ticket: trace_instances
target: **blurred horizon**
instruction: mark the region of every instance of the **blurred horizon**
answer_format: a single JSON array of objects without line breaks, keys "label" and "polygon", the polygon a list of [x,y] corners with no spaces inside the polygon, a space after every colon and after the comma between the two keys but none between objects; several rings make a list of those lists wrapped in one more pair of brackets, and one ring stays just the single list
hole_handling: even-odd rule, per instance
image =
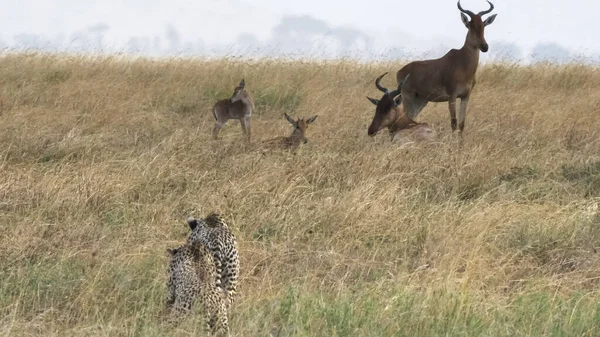
[{"label": "blurred horizon", "polygon": [[[100,4],[76,2],[72,0],[58,0],[53,6],[37,1],[28,0],[7,6],[7,11],[0,15],[0,49],[13,52],[32,51],[101,54],[121,54],[152,57],[182,56],[187,57],[220,57],[316,59],[352,59],[369,61],[404,60],[442,57],[448,50],[462,46],[466,33],[455,2],[446,2],[437,7],[431,5],[442,0],[434,0],[430,5],[410,4],[414,12],[426,13],[420,18],[414,18],[409,15],[400,15],[402,20],[395,20],[394,5],[387,11],[362,11],[354,5],[345,6],[343,12],[336,9],[337,0],[324,5],[311,0],[304,4],[281,4],[268,0],[251,3],[236,0],[191,2],[178,0],[167,6],[155,0],[120,3],[115,0]],[[582,29],[582,25],[597,25],[580,17],[570,25],[566,19],[569,10],[577,10],[577,6],[563,7],[555,0],[549,1],[532,17],[526,15],[526,10],[513,11],[518,1],[508,0],[502,3],[496,2],[493,13],[498,14],[496,21],[485,29],[486,38],[490,46],[489,52],[480,54],[482,63],[504,61],[527,64],[541,62],[568,63],[576,60],[600,63],[600,44],[592,36],[594,30]],[[463,7],[477,11],[486,9],[488,5],[482,0],[462,0]],[[564,21],[559,25],[553,24],[551,19],[554,14]],[[538,6],[541,1],[532,1],[529,5]],[[380,3],[385,6],[390,1],[384,0]],[[527,7],[520,3],[518,8]]]}]

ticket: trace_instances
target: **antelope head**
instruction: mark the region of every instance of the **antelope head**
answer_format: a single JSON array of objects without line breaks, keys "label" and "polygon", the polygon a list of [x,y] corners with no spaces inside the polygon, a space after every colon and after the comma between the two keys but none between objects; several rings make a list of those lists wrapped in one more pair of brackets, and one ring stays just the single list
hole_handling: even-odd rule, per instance
[{"label": "antelope head", "polygon": [[494,9],[494,5],[489,1],[486,0],[490,6],[489,10],[482,11],[476,14],[471,11],[463,9],[459,0],[457,4],[458,8],[461,12],[461,18],[468,31],[466,44],[478,49],[485,53],[489,48],[484,36],[484,27],[494,22],[497,14],[495,14],[489,17],[484,21],[482,20],[482,16],[490,13]]},{"label": "antelope head", "polygon": [[242,79],[238,86],[234,89],[234,92],[230,99],[230,103],[234,103],[243,99],[247,97],[247,94],[245,88],[245,81],[246,80]]},{"label": "antelope head", "polygon": [[296,121],[290,117],[287,113],[283,113],[286,119],[294,128],[294,131],[292,132],[291,139],[293,143],[300,142],[307,143],[308,141],[305,135],[308,125],[314,122],[318,116],[317,114],[313,116],[307,120],[305,120],[302,118],[298,118]]},{"label": "antelope head", "polygon": [[[401,88],[406,78],[399,84],[397,89],[393,91],[389,91],[386,87],[381,86],[380,81],[387,73],[387,72],[378,77],[375,82],[377,88],[385,94],[378,100],[367,96],[370,102],[376,105],[376,110],[375,115],[368,129],[368,136],[375,136],[381,129],[388,128],[391,132],[395,131],[394,126],[400,117],[399,105],[401,101]],[[396,95],[399,98],[395,99]]]}]

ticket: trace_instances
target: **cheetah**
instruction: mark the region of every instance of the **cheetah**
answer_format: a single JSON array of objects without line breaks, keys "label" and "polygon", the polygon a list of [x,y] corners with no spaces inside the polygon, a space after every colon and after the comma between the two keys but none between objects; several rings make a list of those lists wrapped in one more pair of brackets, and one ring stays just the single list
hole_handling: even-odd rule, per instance
[{"label": "cheetah", "polygon": [[237,286],[237,280],[239,272],[239,259],[236,238],[223,219],[218,213],[211,213],[204,219],[197,219],[190,217],[186,220],[191,230],[187,243],[201,242],[205,244],[212,252],[216,267],[220,271],[216,282],[226,295],[228,299],[227,304],[228,309],[233,303],[235,297]]},{"label": "cheetah", "polygon": [[166,250],[170,255],[167,284],[166,307],[169,315],[168,320],[169,324],[177,323],[183,315],[189,312],[196,301],[201,301],[208,329],[219,336],[227,336],[229,332],[227,314],[226,299],[221,289],[213,281],[219,271],[215,267],[213,256],[204,244],[198,242],[194,244],[186,244],[177,248]]}]

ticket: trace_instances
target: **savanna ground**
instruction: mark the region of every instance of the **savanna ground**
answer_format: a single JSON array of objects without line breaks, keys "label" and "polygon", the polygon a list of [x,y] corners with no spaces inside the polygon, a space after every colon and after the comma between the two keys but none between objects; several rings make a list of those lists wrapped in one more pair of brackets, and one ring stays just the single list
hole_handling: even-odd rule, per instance
[{"label": "savanna ground", "polygon": [[[600,71],[581,65],[555,66],[486,65],[479,68],[477,85],[469,106],[462,150],[451,133],[447,103],[429,104],[417,119],[432,124],[441,136],[440,143],[403,148],[390,143],[385,132],[372,139],[366,133],[375,108],[364,96],[380,97],[373,80],[384,71],[392,72],[381,83],[392,88],[399,63],[360,64],[347,61],[317,63],[174,60],[160,61],[41,55],[2,55],[0,63],[0,334],[9,336],[187,336],[201,332],[201,318],[195,314],[175,329],[160,324],[164,302],[167,249],[183,243],[188,233],[187,215],[201,217],[214,210],[223,214],[237,236],[241,255],[241,277],[238,298],[230,314],[231,336],[381,336],[600,336],[600,210]],[[220,141],[210,140],[213,119],[210,109],[215,100],[229,97],[242,77],[256,102],[252,145],[244,145],[238,121],[231,121],[222,131]],[[292,132],[282,113],[298,116],[320,115],[308,131],[309,142],[295,154],[262,149],[259,141]]]}]

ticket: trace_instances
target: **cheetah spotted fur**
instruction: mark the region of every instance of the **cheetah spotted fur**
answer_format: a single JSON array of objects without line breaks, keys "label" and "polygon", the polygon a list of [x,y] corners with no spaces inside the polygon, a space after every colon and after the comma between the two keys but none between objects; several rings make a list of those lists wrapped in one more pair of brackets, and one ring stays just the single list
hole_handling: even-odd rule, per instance
[{"label": "cheetah spotted fur", "polygon": [[220,271],[217,276],[216,282],[226,294],[228,299],[227,304],[227,309],[233,303],[237,288],[237,282],[239,271],[239,259],[236,238],[220,215],[216,213],[211,213],[204,219],[196,219],[190,216],[187,220],[191,232],[188,238],[188,243],[202,242],[211,252],[215,261],[216,269]]},{"label": "cheetah spotted fur", "polygon": [[171,324],[176,323],[187,313],[191,310],[195,302],[201,301],[208,329],[219,336],[227,336],[229,332],[227,313],[226,299],[222,291],[214,281],[217,277],[218,270],[216,269],[212,254],[201,242],[186,244],[177,248],[167,250],[170,255],[167,283],[166,305],[169,316],[168,322]]}]

